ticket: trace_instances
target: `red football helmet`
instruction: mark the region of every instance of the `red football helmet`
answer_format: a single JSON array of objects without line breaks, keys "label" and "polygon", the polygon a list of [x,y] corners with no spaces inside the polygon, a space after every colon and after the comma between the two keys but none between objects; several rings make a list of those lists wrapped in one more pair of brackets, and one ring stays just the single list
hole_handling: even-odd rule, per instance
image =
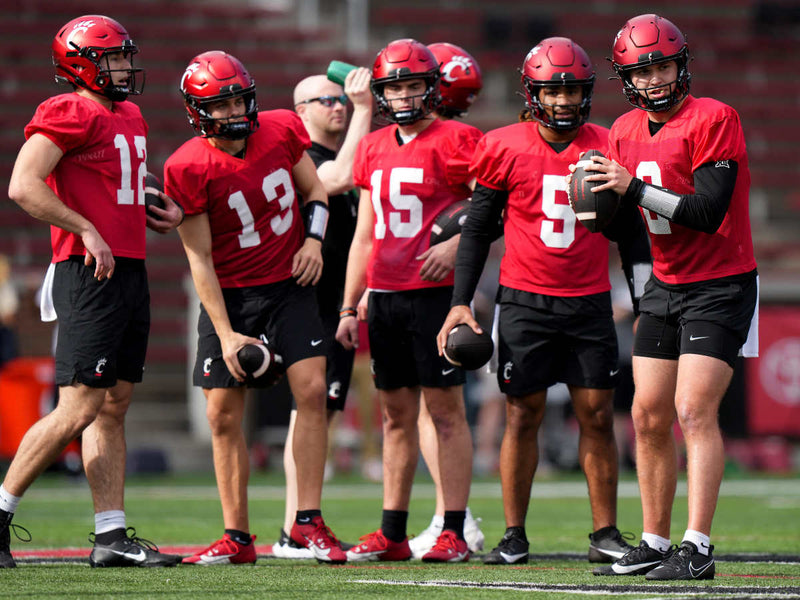
[{"label": "red football helmet", "polygon": [[[623,91],[629,103],[644,110],[657,112],[669,110],[689,94],[691,76],[688,69],[689,56],[688,47],[683,33],[670,21],[654,14],[644,14],[631,19],[619,30],[614,41],[612,65],[623,84]],[[649,97],[649,89],[637,90],[631,82],[630,76],[631,70],[645,66],[674,60],[678,65],[678,74],[672,93],[667,97],[655,99]]]},{"label": "red football helmet", "polygon": [[[141,95],[144,85],[144,70],[133,68],[133,56],[138,50],[125,28],[115,20],[102,15],[85,15],[72,20],[62,27],[54,38],[52,45],[52,58],[56,71],[56,82],[71,84],[102,95],[113,101],[124,101],[128,95]],[[107,54],[122,52],[131,65],[129,69],[110,69]],[[112,72],[127,72],[128,81],[122,85],[114,85]],[[142,75],[137,83],[137,74]]]},{"label": "red football helmet", "polygon": [[435,110],[445,118],[461,117],[465,115],[482,88],[482,75],[477,61],[467,52],[458,46],[448,43],[435,43],[428,46],[440,65],[441,78],[440,83],[441,105]]},{"label": "red football helmet", "polygon": [[[183,95],[189,121],[196,133],[206,137],[219,137],[229,139],[243,139],[258,129],[258,108],[256,100],[255,82],[240,61],[233,56],[222,51],[207,51],[191,60],[181,79],[180,88]],[[244,99],[246,121],[234,121],[213,118],[207,110],[208,103],[240,96]]]},{"label": "red football helmet", "polygon": [[[408,38],[393,41],[378,53],[373,66],[371,88],[378,105],[378,110],[381,115],[394,123],[403,124],[414,123],[434,111],[440,102],[439,87],[440,74],[438,61],[431,51],[424,45],[413,39]],[[411,110],[394,111],[384,95],[384,87],[387,82],[422,78],[428,86],[422,96],[422,107]]]},{"label": "red football helmet", "polygon": [[[571,130],[583,124],[589,117],[595,76],[592,64],[586,52],[570,39],[562,37],[552,37],[543,40],[530,50],[524,61],[522,69],[522,84],[525,91],[526,105],[534,118],[546,127],[559,130]],[[572,105],[575,109],[571,117],[560,116],[556,118],[549,116],[539,97],[539,92],[543,87],[562,86],[580,86],[582,90],[582,99],[580,104]]]}]

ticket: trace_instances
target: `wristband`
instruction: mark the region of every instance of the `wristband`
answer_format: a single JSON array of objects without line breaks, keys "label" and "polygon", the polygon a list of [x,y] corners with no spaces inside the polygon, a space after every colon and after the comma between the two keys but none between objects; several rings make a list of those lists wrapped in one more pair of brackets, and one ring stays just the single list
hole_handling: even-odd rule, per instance
[{"label": "wristband", "polygon": [[339,312],[340,319],[349,316],[357,316],[357,308],[350,306],[348,307],[342,307]]},{"label": "wristband", "polygon": [[306,204],[307,215],[306,226],[306,237],[310,237],[318,240],[322,242],[324,238],[327,226],[329,211],[328,206],[324,203],[317,200],[313,200]]}]

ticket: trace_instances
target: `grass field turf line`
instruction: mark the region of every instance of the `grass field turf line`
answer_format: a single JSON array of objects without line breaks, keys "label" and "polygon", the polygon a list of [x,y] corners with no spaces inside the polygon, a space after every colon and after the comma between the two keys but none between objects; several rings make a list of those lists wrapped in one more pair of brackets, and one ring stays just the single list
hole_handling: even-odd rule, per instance
[{"label": "grass field turf line", "polygon": [[[93,526],[91,502],[85,483],[49,476],[37,482],[24,498],[15,521],[31,530],[34,542],[23,545],[12,538],[12,549],[21,564],[17,570],[0,571],[0,598],[156,598],[160,600],[206,598],[312,598],[316,600],[351,598],[424,598],[428,600],[488,598],[562,599],[571,597],[614,598],[800,598],[800,481],[790,478],[731,479],[725,481],[712,537],[717,547],[717,577],[714,581],[650,585],[641,578],[608,579],[591,576],[591,565],[585,561],[590,523],[585,487],[580,474],[535,483],[527,526],[533,555],[530,564],[520,567],[489,567],[475,560],[463,565],[434,566],[416,562],[331,567],[304,561],[287,561],[261,556],[254,567],[180,567],[169,569],[90,569],[84,559],[91,547],[86,539]],[[126,507],[129,521],[142,537],[152,539],[162,546],[204,547],[222,534],[220,510],[212,475],[129,479]],[[323,509],[326,519],[340,537],[351,542],[377,527],[380,516],[380,485],[339,477],[327,485]],[[283,518],[282,476],[255,474],[251,487],[251,525],[260,550],[275,540]],[[498,482],[484,479],[474,486],[470,506],[481,519],[488,550],[498,541],[504,529]],[[641,517],[635,482],[629,479],[620,485],[619,527],[639,534]],[[433,506],[433,488],[420,476],[412,502],[409,531],[417,532],[427,525]],[[42,564],[24,551],[36,549],[57,553],[72,547],[72,563]],[[672,521],[685,523],[685,495],[680,487]],[[679,541],[682,531],[673,530],[673,542]]]}]

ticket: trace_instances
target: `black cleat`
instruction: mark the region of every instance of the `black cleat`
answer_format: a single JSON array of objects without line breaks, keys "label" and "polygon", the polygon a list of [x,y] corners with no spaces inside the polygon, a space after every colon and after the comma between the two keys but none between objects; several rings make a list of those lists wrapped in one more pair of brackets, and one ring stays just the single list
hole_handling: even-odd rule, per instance
[{"label": "black cleat", "polygon": [[715,576],[715,563],[712,554],[714,548],[713,544],[708,548],[709,552],[707,556],[698,552],[696,545],[691,542],[683,541],[672,554],[657,567],[646,574],[645,579],[661,581],[674,580],[712,580]]},{"label": "black cleat", "polygon": [[[5,511],[0,511],[0,569],[5,568],[16,568],[16,563],[10,551],[10,535],[12,527],[17,539],[24,542],[31,542],[31,537],[30,532],[24,527],[12,523],[13,514]],[[24,537],[20,532],[25,533]]]},{"label": "black cleat", "polygon": [[633,533],[622,533],[613,525],[601,529],[589,535],[590,543],[588,554],[588,561],[594,563],[612,563],[620,558],[635,548],[625,540],[634,539]]},{"label": "black cleat", "polygon": [[520,528],[514,527],[506,530],[498,546],[489,553],[483,557],[483,563],[487,564],[496,565],[523,564],[528,562],[529,547],[529,543]]},{"label": "black cleat", "polygon": [[642,540],[639,545],[628,552],[614,563],[597,567],[593,571],[593,575],[600,576],[641,575],[645,574],[659,566],[663,560],[669,556],[669,552],[663,553],[649,547],[647,543]]},{"label": "black cleat", "polygon": [[94,547],[90,555],[89,560],[91,567],[172,567],[181,562],[182,556],[160,553],[157,546],[148,540],[135,536],[135,528],[129,527],[126,530],[126,537],[115,541],[107,545],[98,544],[95,539],[95,534],[90,534],[89,541],[93,543]]}]

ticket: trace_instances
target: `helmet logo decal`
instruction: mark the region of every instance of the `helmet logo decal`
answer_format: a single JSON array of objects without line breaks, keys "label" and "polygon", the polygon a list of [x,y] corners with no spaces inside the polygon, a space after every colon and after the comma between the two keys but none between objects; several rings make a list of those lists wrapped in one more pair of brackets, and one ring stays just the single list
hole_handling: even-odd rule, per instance
[{"label": "helmet logo decal", "polygon": [[69,49],[73,47],[77,48],[80,46],[72,41],[73,38],[76,34],[85,33],[92,27],[95,25],[95,21],[91,20],[81,21],[75,24],[72,30],[69,34],[66,41],[66,45]]},{"label": "helmet logo decal", "polygon": [[198,62],[194,62],[187,67],[181,79],[181,84],[180,86],[183,91],[185,88],[185,83],[186,79],[192,75],[200,68],[200,64]]},{"label": "helmet logo decal", "polygon": [[457,55],[452,57],[450,61],[441,68],[443,81],[444,80],[451,83],[457,81],[458,77],[453,74],[454,71],[461,68],[465,74],[469,74],[473,64],[469,57],[461,55]]}]

